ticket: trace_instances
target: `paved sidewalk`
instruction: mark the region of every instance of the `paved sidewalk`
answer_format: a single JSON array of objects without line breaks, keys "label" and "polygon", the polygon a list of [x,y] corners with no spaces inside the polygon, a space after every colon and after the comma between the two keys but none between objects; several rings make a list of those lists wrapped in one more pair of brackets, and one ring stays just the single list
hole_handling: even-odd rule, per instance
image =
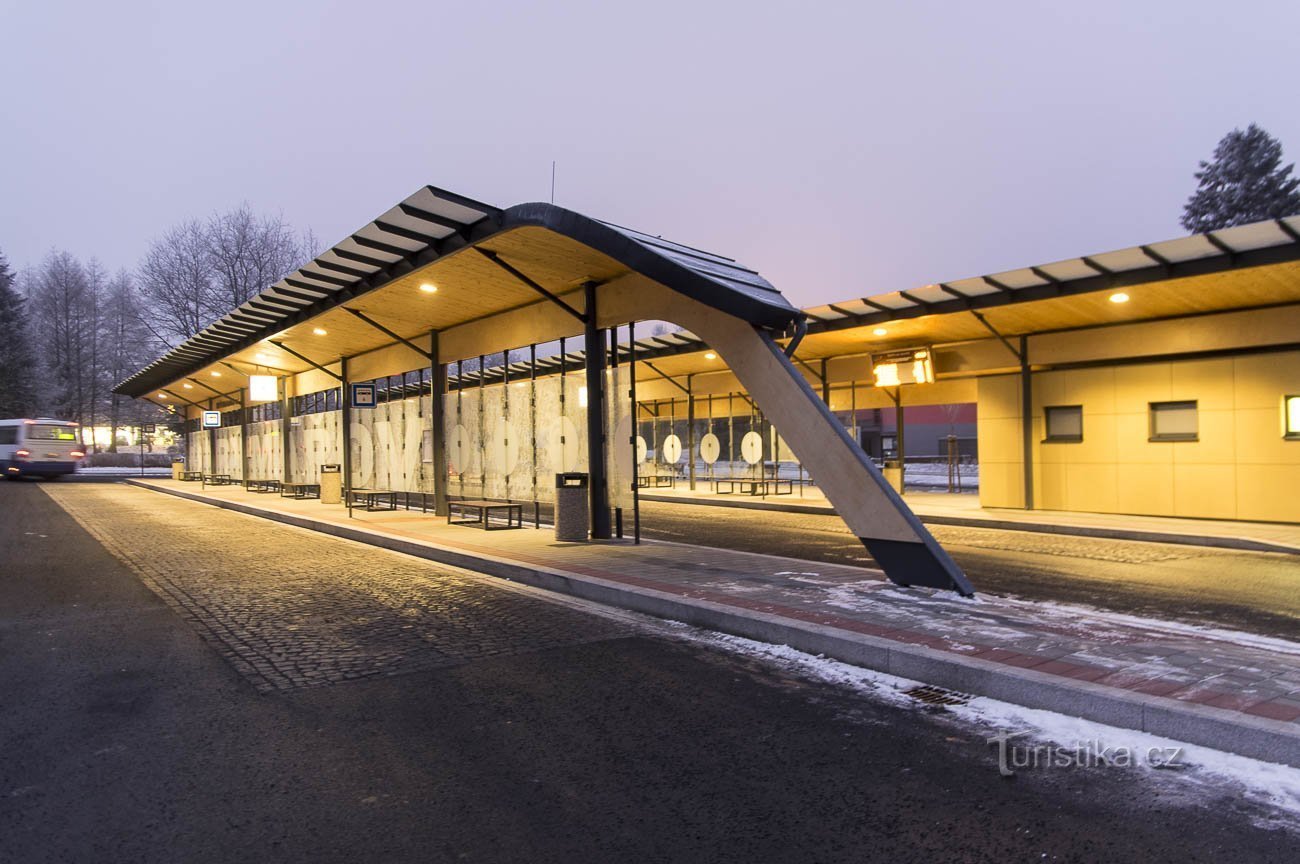
[{"label": "paved sidewalk", "polygon": [[894,587],[873,570],[663,542],[558,543],[547,528],[484,532],[413,512],[358,512],[351,520],[343,507],[244,492],[240,487],[207,488],[172,481],[132,480],[133,484],[618,606],[828,656],[925,683],[1060,712],[1300,767],[1300,644],[1246,634],[1005,598],[962,599],[947,593]]},{"label": "paved sidewalk", "polygon": [[[1269,523],[1043,510],[1027,510],[980,507],[977,493],[907,492],[904,500],[924,523],[970,527],[980,527],[1227,548],[1242,550],[1300,554],[1300,524]],[[835,512],[820,491],[810,486],[789,495],[759,497],[735,494],[718,495],[709,491],[707,483],[700,481],[695,492],[688,491],[683,482],[673,489],[654,489],[641,492],[642,500],[670,503],[720,506],[831,515]]]}]

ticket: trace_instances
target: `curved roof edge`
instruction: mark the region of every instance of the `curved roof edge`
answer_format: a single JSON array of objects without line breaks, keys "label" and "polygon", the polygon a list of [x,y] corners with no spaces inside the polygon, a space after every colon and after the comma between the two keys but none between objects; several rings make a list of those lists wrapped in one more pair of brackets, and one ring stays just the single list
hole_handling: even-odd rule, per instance
[{"label": "curved roof edge", "polygon": [[334,246],[114,386],[113,392],[137,398],[288,328],[338,306],[467,247],[478,245],[508,230],[530,226],[541,227],[578,242],[679,293],[763,328],[785,329],[802,315],[777,289],[756,273],[728,258],[601,221],[552,204],[526,203],[504,210],[427,185]]},{"label": "curved roof edge", "polygon": [[743,267],[731,259],[591,218],[571,210],[545,203],[526,203],[509,208],[502,215],[502,231],[529,226],[545,228],[589,247],[677,292],[758,326],[776,329],[788,328],[801,313],[772,285],[755,271]]}]

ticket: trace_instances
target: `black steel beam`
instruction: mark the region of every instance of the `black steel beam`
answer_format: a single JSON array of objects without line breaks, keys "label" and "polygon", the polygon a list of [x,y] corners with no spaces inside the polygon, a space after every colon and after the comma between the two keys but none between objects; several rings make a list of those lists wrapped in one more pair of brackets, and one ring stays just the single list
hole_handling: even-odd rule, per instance
[{"label": "black steel beam", "polygon": [[363,278],[371,273],[321,259],[317,259],[312,262],[314,266],[346,274],[358,278]]},{"label": "black steel beam", "polygon": [[348,260],[353,261],[377,268],[383,268],[389,265],[391,262],[364,255],[348,250],[336,247],[331,250],[335,256]]},{"label": "black steel beam", "polygon": [[308,364],[312,367],[327,374],[341,382],[344,380],[343,376],[328,369],[324,366],[311,359],[291,348],[282,342],[278,341],[270,340],[272,344]]},{"label": "black steel beam", "polygon": [[409,217],[450,229],[457,233],[463,233],[468,226],[456,220],[436,214],[414,206],[403,203],[398,205],[402,213]]},{"label": "black steel beam", "polygon": [[348,287],[355,283],[356,279],[348,280],[310,270],[309,271],[306,265],[298,269],[298,273],[305,277],[341,287]]},{"label": "black steel beam", "polygon": [[380,332],[424,356],[431,361],[435,359],[431,352],[420,347],[408,339],[397,334],[393,331],[377,322],[360,311],[346,307],[341,308]]},{"label": "black steel beam", "polygon": [[[361,246],[394,255],[399,256],[399,260],[413,254],[412,250],[369,238],[358,234],[354,234],[349,238],[354,242]],[[393,262],[386,262],[383,266],[390,266]]]},{"label": "black steel beam", "polygon": [[545,288],[517,269],[500,258],[498,253],[475,246],[474,250],[530,288],[562,308],[580,321],[586,323],[588,317],[583,313],[578,311],[557,295]]},{"label": "black steel beam", "polygon": [[438,238],[398,226],[391,223],[376,220],[373,224],[377,229],[386,233],[406,239],[430,245],[436,242]]},{"label": "black steel beam", "polygon": [[679,383],[670,376],[663,372],[655,366],[648,360],[641,360],[642,363],[657,374],[663,379],[672,384],[683,392],[688,394],[691,392],[689,388]]},{"label": "black steel beam", "polygon": [[1095,260],[1088,256],[1082,256],[1079,260],[1100,274],[1108,276],[1113,275],[1113,271],[1103,265],[1099,264]]},{"label": "black steel beam", "polygon": [[1022,361],[1022,355],[1009,341],[1006,337],[991,324],[979,311],[972,309],[971,314],[994,336],[1013,354],[1018,361]]}]

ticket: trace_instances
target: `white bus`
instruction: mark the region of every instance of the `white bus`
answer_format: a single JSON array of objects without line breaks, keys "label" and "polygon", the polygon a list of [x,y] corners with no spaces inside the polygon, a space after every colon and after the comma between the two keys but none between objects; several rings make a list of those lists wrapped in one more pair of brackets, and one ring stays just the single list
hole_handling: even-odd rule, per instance
[{"label": "white bus", "polygon": [[56,477],[74,473],[80,460],[85,457],[84,447],[78,439],[78,423],[44,418],[0,420],[0,471],[8,480],[23,477]]}]

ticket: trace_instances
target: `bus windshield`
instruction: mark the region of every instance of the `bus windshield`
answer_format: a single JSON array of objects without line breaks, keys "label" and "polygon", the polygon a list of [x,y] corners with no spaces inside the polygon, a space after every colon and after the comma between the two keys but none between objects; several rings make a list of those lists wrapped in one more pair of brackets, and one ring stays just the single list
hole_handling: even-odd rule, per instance
[{"label": "bus windshield", "polygon": [[42,424],[28,425],[26,436],[27,440],[60,441],[76,442],[75,428]]}]

